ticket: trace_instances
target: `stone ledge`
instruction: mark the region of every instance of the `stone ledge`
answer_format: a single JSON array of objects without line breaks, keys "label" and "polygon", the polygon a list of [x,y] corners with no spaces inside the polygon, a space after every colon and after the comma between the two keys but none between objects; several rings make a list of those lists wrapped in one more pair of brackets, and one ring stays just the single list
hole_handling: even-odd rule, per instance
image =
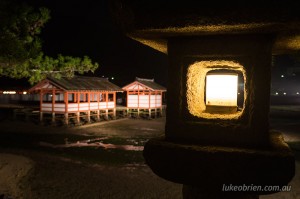
[{"label": "stone ledge", "polygon": [[[211,145],[190,145],[171,142],[162,137],[149,140],[146,144],[143,152],[146,162],[155,174],[167,180],[190,186],[195,186],[201,189],[205,192],[221,192],[224,184],[229,185],[231,184],[236,185],[275,186],[283,186],[289,184],[295,173],[295,161],[294,156],[288,145],[284,141],[281,135],[273,132],[270,140],[271,144],[269,147],[257,149],[252,148],[227,147]],[[276,192],[267,192],[257,193],[251,192],[251,194],[270,194]]]}]

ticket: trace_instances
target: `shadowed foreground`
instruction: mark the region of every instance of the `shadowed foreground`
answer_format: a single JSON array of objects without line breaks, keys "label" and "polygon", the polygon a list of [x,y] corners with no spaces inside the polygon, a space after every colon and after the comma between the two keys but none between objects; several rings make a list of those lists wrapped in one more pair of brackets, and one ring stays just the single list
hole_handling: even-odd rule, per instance
[{"label": "shadowed foreground", "polygon": [[[9,155],[9,160],[4,163],[0,158],[0,164],[10,165],[12,166],[18,162],[19,168],[10,170],[12,176],[18,175],[19,170],[30,167],[30,168],[25,178],[15,178],[13,182],[14,186],[1,186],[1,184],[7,184],[10,179],[0,179],[0,195],[4,193],[4,198],[44,199],[63,198],[61,199],[74,198],[121,198],[181,198],[181,185],[166,181],[155,175],[144,162],[141,148],[145,141],[152,137],[158,136],[163,133],[164,123],[164,118],[160,118],[156,120],[132,120],[126,119],[102,123],[98,125],[94,125],[71,128],[44,126],[40,126],[33,124],[20,121],[11,121],[7,120],[0,123],[1,127],[5,130],[0,133],[1,139],[0,138],[2,156],[9,154],[16,154],[14,155]],[[129,150],[112,147],[111,146],[136,146],[128,148]],[[29,160],[22,162],[18,160],[25,157]],[[100,142],[92,142],[94,138],[99,138]],[[106,148],[102,146],[110,146]]]},{"label": "shadowed foreground", "polygon": [[[0,136],[0,153],[20,155],[6,163],[6,169],[9,164],[15,165],[17,160],[22,169],[17,168],[18,172],[23,171],[30,166],[26,177],[19,176],[15,173],[10,174],[20,182],[13,181],[14,185],[7,188],[3,184],[7,184],[9,179],[0,178],[0,195],[4,193],[4,198],[44,199],[53,198],[64,199],[85,198],[89,199],[100,198],[115,199],[132,198],[159,199],[163,198],[170,199],[182,198],[181,191],[181,185],[170,182],[156,176],[144,162],[141,148],[149,138],[156,137],[163,135],[164,130],[165,118],[160,118],[153,120],[123,119],[78,127],[71,128],[43,126],[17,121],[4,120],[0,122],[1,131]],[[271,121],[276,129],[288,129],[285,137],[296,153],[296,175],[290,184],[292,185],[292,191],[263,196],[259,197],[263,199],[298,199],[300,194],[299,158],[300,140],[296,130],[300,127],[298,115],[287,114],[276,110]],[[24,157],[28,158],[23,167],[19,159]],[[127,148],[117,146],[134,146]],[[3,164],[0,168],[0,174],[3,169]],[[0,166],[4,162],[0,159]]]}]

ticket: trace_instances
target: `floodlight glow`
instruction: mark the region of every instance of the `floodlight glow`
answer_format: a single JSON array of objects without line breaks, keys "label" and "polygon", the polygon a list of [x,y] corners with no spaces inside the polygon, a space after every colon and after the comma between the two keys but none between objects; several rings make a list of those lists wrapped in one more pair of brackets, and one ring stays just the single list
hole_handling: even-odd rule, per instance
[{"label": "floodlight glow", "polygon": [[206,79],[206,105],[219,106],[237,106],[237,95],[238,75],[236,74],[225,74],[214,73],[210,74],[207,74]]},{"label": "floodlight glow", "polygon": [[3,91],[3,94],[16,94],[16,91]]}]

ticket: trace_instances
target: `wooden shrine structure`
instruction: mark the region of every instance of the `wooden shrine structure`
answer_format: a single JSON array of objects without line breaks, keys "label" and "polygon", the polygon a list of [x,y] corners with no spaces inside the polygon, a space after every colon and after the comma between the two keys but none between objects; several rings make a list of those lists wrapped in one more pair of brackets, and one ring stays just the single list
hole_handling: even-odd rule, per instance
[{"label": "wooden shrine structure", "polygon": [[64,123],[68,124],[70,119],[73,118],[75,122],[80,123],[80,118],[85,118],[90,123],[92,115],[98,122],[101,117],[108,118],[109,116],[116,117],[116,92],[124,92],[121,88],[112,83],[106,78],[90,77],[76,76],[70,79],[65,77],[58,79],[49,77],[43,80],[31,88],[28,92],[34,93],[38,92],[40,97],[40,121],[43,121],[44,115],[47,114],[51,114],[52,122],[56,120],[56,115],[63,116]]},{"label": "wooden shrine structure", "polygon": [[123,87],[122,89],[127,92],[127,104],[126,102],[127,110],[128,115],[137,115],[138,118],[141,114],[146,115],[150,118],[154,115],[155,118],[158,114],[162,114],[163,104],[163,93],[166,92],[166,88],[158,84],[153,80],[155,79],[148,79],[140,78],[136,77],[135,81]]}]

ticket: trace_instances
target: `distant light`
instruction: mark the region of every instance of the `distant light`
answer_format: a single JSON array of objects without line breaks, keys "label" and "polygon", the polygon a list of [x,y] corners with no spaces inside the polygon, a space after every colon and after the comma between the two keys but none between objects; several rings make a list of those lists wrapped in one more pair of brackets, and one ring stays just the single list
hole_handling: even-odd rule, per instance
[{"label": "distant light", "polygon": [[276,92],[275,95],[278,95],[280,93]]},{"label": "distant light", "polygon": [[104,77],[104,75],[101,76]]},{"label": "distant light", "polygon": [[298,95],[299,95],[299,92],[295,93]]},{"label": "distant light", "polygon": [[285,75],[281,75],[282,79],[284,76]]},{"label": "distant light", "polygon": [[114,80],[114,77],[111,77],[112,80]]},{"label": "distant light", "polygon": [[240,93],[237,94],[240,95]]},{"label": "distant light", "polygon": [[284,92],[283,94],[286,95],[288,93]]},{"label": "distant light", "polygon": [[23,91],[23,94],[26,95],[28,93],[25,91]]},{"label": "distant light", "polygon": [[3,91],[3,94],[16,94],[16,91]]}]

